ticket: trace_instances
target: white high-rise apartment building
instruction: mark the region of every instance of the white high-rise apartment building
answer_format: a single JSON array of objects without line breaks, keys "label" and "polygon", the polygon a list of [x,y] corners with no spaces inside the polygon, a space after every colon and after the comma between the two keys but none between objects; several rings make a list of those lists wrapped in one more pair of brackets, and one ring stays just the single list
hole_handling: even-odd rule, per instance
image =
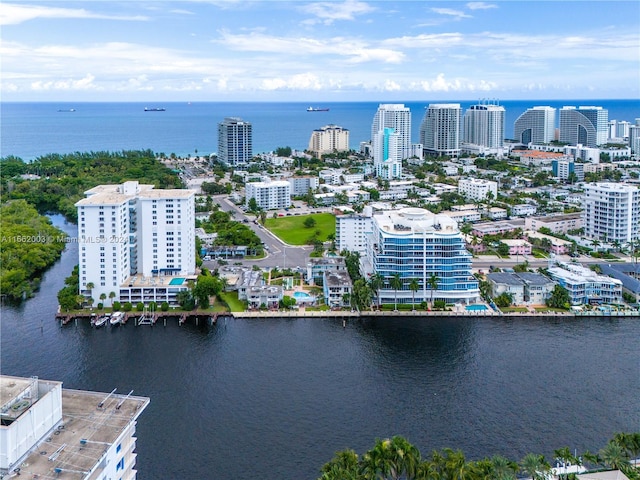
[{"label": "white high-rise apartment building", "polygon": [[471,200],[476,200],[481,201],[486,200],[490,192],[493,199],[497,199],[498,185],[496,182],[483,179],[470,178],[466,179],[460,179],[458,185],[458,193]]},{"label": "white high-rise apartment building", "polygon": [[218,124],[218,160],[229,166],[247,165],[253,159],[252,142],[252,124],[237,117],[226,117],[224,121]]},{"label": "white high-rise apartment building", "polygon": [[411,143],[411,114],[410,109],[403,104],[380,104],[378,109],[375,114],[373,119],[371,132],[372,148],[375,162],[375,152],[380,151],[375,144],[378,142],[378,134],[386,128],[393,129],[395,133],[399,136],[398,144],[399,144],[401,160],[410,157],[412,152]]},{"label": "white high-rise apartment building", "polygon": [[316,157],[320,157],[324,154],[331,153],[349,151],[349,130],[336,125],[327,125],[319,129],[313,130],[309,143],[308,150],[313,153]]},{"label": "white high-rise apartment building", "polygon": [[559,110],[559,141],[574,145],[581,145],[594,148],[607,143],[608,135],[608,110],[595,106],[580,106],[577,108],[573,106],[566,106]]},{"label": "white high-rise apartment building", "polygon": [[441,156],[443,155],[455,157],[459,156],[460,152],[460,134],[461,108],[460,104],[430,104],[428,107],[420,127],[420,141],[423,145],[424,150],[426,154]]},{"label": "white high-rise apartment building", "polygon": [[149,398],[136,396],[64,389],[60,381],[41,380],[36,377],[26,378],[0,375],[0,387],[2,406],[2,425],[0,429],[0,478],[48,478],[97,480],[106,478],[126,480],[134,480],[136,476],[136,421],[149,403]]},{"label": "white high-rise apartment building", "polygon": [[462,140],[465,143],[491,148],[500,148],[504,146],[505,116],[505,110],[503,106],[492,104],[479,104],[471,106],[465,113],[463,120],[464,124]]},{"label": "white high-rise apartment building", "polygon": [[629,131],[629,144],[632,155],[640,155],[640,118],[635,120],[635,125],[630,126]]},{"label": "white high-rise apartment building", "polygon": [[255,198],[258,207],[267,210],[287,208],[291,205],[291,184],[287,181],[270,181],[268,182],[250,182],[245,185],[245,206],[249,207],[250,199]]},{"label": "white high-rise apartment building", "polygon": [[353,252],[358,252],[362,256],[366,254],[367,239],[372,233],[372,207],[365,207],[363,214],[336,215],[336,224],[335,243],[337,251],[341,252],[345,250]]},{"label": "white high-rise apartment building", "polygon": [[[155,190],[153,185],[141,185],[136,181],[129,181],[119,185],[99,185],[85,192],[85,198],[76,203],[78,215],[79,273],[80,293],[97,301],[104,293],[111,303],[110,293],[115,292],[117,301],[122,286],[127,287],[131,282],[131,277],[137,275],[148,278],[181,275],[193,275],[195,271],[195,191],[183,189]],[[88,284],[93,284],[93,288],[87,288]]]},{"label": "white high-rise apartment building", "polygon": [[640,239],[639,231],[640,221],[640,191],[637,186],[614,183],[602,182],[600,183],[589,183],[584,186],[583,215],[583,223],[584,233],[586,237],[609,243],[615,241],[624,244]]},{"label": "white high-rise apartment building", "polygon": [[549,106],[536,106],[529,109],[519,116],[514,125],[514,140],[525,145],[531,144],[544,144],[552,142],[555,138],[556,109]]}]

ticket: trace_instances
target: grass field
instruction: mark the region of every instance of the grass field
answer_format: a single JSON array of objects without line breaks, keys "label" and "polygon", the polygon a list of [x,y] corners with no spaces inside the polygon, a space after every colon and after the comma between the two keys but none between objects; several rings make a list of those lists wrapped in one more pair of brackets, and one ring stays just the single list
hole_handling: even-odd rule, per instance
[{"label": "grass field", "polygon": [[[319,231],[318,239],[324,242],[328,240],[328,235],[335,234],[335,216],[330,213],[321,213],[317,214],[272,218],[267,218],[264,226],[286,243],[292,245],[304,245],[308,243],[309,238],[313,237],[315,232]],[[313,227],[307,229],[304,225],[305,220],[310,217],[314,219],[316,223]]]}]

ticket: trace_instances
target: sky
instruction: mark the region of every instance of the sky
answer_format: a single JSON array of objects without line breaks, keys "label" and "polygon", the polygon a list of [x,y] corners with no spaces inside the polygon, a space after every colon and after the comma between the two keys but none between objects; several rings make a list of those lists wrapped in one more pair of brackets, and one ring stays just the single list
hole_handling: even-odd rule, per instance
[{"label": "sky", "polygon": [[640,3],[636,1],[410,1],[332,1],[238,0],[0,1],[0,91],[2,101],[292,101],[471,100],[490,98],[503,100],[640,98]]}]

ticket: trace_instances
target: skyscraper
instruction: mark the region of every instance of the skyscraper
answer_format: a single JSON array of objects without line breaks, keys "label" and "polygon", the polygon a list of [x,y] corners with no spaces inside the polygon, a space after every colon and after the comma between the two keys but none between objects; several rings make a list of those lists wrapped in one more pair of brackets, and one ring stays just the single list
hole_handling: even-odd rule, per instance
[{"label": "skyscraper", "polygon": [[376,140],[372,143],[376,146],[373,151],[374,161],[374,165],[377,177],[387,180],[401,177],[402,173],[402,157],[401,136],[392,128],[383,128],[373,138]]},{"label": "skyscraper", "polygon": [[594,106],[581,106],[577,108],[573,106],[566,106],[560,109],[559,122],[559,141],[574,145],[582,144],[581,145],[594,148],[607,142],[608,134],[608,110]]},{"label": "skyscraper", "polygon": [[252,124],[237,117],[226,117],[224,121],[218,124],[218,160],[229,166],[235,166],[248,164],[251,160],[253,156],[252,147]]},{"label": "skyscraper", "polygon": [[505,111],[504,107],[494,104],[478,104],[470,107],[464,114],[464,124],[462,142],[490,148],[501,148],[504,144],[504,128]]},{"label": "skyscraper", "polygon": [[441,155],[454,156],[458,156],[460,152],[460,131],[461,109],[460,104],[430,104],[428,107],[420,127],[420,141],[423,145],[424,150],[426,154],[441,156]]},{"label": "skyscraper", "polygon": [[555,127],[556,109],[548,106],[536,106],[529,109],[519,116],[514,125],[514,139],[518,142],[527,145],[530,143],[537,144],[544,144],[553,141],[555,136]]},{"label": "skyscraper", "polygon": [[336,125],[327,125],[319,129],[315,129],[312,133],[309,143],[308,150],[314,153],[315,157],[320,157],[326,153],[332,153],[336,152],[349,151],[349,130],[348,130]]}]

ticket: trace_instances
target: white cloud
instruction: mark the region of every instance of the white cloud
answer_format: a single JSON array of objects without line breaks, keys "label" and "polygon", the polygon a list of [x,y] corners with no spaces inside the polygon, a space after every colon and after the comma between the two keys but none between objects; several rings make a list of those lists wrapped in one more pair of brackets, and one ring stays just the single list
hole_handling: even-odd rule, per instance
[{"label": "white cloud", "polygon": [[489,4],[485,2],[468,2],[466,5],[467,8],[471,10],[476,10],[489,9],[498,8],[497,5],[493,4]]},{"label": "white cloud", "polygon": [[320,22],[328,25],[337,20],[346,21],[355,20],[356,16],[366,14],[376,10],[368,4],[357,0],[348,0],[342,3],[336,2],[321,2],[311,3],[299,8],[303,13],[315,16],[316,19],[303,22],[310,24]]},{"label": "white cloud", "polygon": [[323,85],[317,76],[311,73],[303,73],[301,74],[294,75],[286,79],[282,78],[271,78],[262,80],[261,84],[261,88],[265,90],[313,90],[318,91],[322,89]]},{"label": "white cloud", "polygon": [[472,18],[472,16],[467,14],[462,11],[448,8],[431,8],[431,11],[438,14],[448,16],[455,17],[456,19],[467,18]]},{"label": "white cloud", "polygon": [[66,90],[101,90],[93,83],[95,78],[92,74],[88,74],[84,77],[77,80],[71,79],[52,81],[36,81],[31,83],[31,89],[37,91]]},{"label": "white cloud", "polygon": [[411,84],[410,89],[427,92],[463,92],[486,91],[494,90],[498,88],[498,84],[494,82],[482,80],[476,81],[471,81],[467,79],[462,79],[458,78],[451,80],[447,80],[444,73],[440,73],[432,80],[424,80]]},{"label": "white cloud", "polygon": [[149,20],[144,16],[125,16],[109,15],[91,12],[84,9],[76,9],[28,5],[8,4],[4,3],[0,12],[0,25],[13,25],[40,18],[61,19],[67,19],[71,18],[80,19],[104,19],[115,20],[138,21]]}]

